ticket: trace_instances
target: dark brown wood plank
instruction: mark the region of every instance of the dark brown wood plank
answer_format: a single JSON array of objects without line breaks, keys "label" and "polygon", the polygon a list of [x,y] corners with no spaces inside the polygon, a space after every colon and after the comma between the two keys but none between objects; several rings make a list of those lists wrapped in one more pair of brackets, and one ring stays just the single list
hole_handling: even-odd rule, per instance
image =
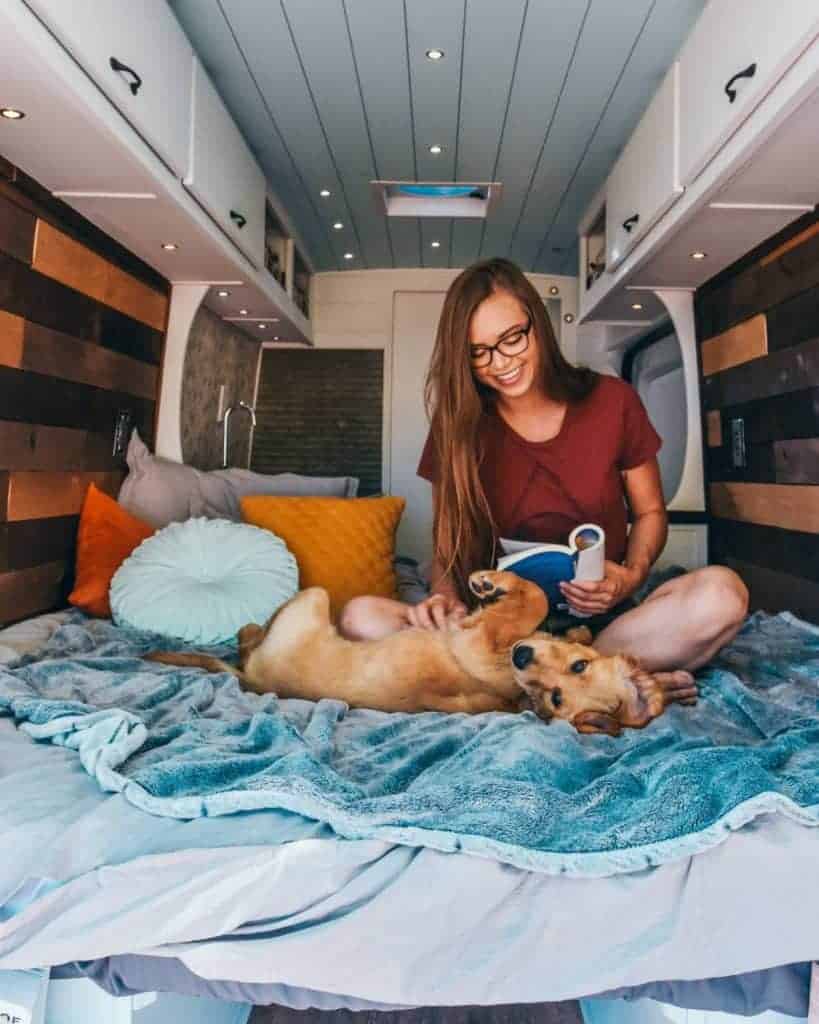
[{"label": "dark brown wood plank", "polygon": [[727,558],[732,558],[798,577],[819,581],[819,540],[815,534],[781,529],[734,520],[713,518],[709,525],[709,560],[721,563]]},{"label": "dark brown wood plank", "polygon": [[159,364],[161,358],[163,338],[162,333],[88,297],[0,252],[0,309],[44,326],[102,346],[147,363]]},{"label": "dark brown wood plank", "polygon": [[[773,444],[746,445],[746,464],[738,468],[733,465],[730,445],[726,444],[718,448],[707,448],[706,453],[707,477],[709,481],[743,481],[767,483],[777,483],[777,478]],[[726,430],[729,429],[730,421],[726,421]]]},{"label": "dark brown wood plank", "polygon": [[702,383],[703,408],[709,410],[814,387],[819,379],[819,335],[810,340],[705,378]]},{"label": "dark brown wood plank", "polygon": [[0,251],[16,259],[31,264],[32,256],[32,251],[36,220],[30,213],[5,197],[0,196]]},{"label": "dark brown wood plank", "polygon": [[48,611],[63,605],[63,581],[66,574],[66,562],[58,561],[43,564],[33,568],[0,574],[0,622],[7,624],[39,613]]},{"label": "dark brown wood plank", "polygon": [[816,337],[819,332],[819,286],[799,294],[769,310],[767,314],[769,352],[785,349]]},{"label": "dark brown wood plank", "polygon": [[112,431],[96,433],[86,430],[47,426],[0,420],[0,466],[7,470],[97,470],[120,469],[124,463],[123,457],[112,455]]},{"label": "dark brown wood plank", "polygon": [[75,516],[80,512],[88,488],[92,482],[101,490],[115,498],[117,494],[124,475],[120,472],[45,472],[13,471],[9,476],[7,507],[7,519],[10,523],[33,519]]},{"label": "dark brown wood plank", "polygon": [[0,525],[0,572],[4,572],[30,568],[47,562],[62,561],[73,564],[75,555],[76,539],[79,516],[73,515],[18,521]]},{"label": "dark brown wood plank", "polygon": [[762,610],[772,612],[788,610],[809,621],[819,622],[819,583],[786,573],[780,572],[731,557],[720,562],[735,570],[742,578],[750,592],[750,610]]},{"label": "dark brown wood plank", "polygon": [[741,418],[744,422],[746,444],[750,445],[776,441],[819,436],[819,386],[751,402],[728,406],[720,410],[725,432],[729,429],[730,419]]},{"label": "dark brown wood plank", "polygon": [[9,181],[13,180],[15,173],[15,167],[10,162],[0,155],[0,181],[4,180]]},{"label": "dark brown wood plank", "polygon": [[782,483],[819,484],[819,438],[808,439],[781,441],[774,443],[773,447],[776,481]]},{"label": "dark brown wood plank", "polygon": [[117,392],[21,370],[0,366],[0,413],[5,419],[47,426],[80,428],[96,433],[107,434],[112,440],[116,417],[119,410],[126,409],[132,412],[134,422],[144,439],[153,438],[154,402]]}]

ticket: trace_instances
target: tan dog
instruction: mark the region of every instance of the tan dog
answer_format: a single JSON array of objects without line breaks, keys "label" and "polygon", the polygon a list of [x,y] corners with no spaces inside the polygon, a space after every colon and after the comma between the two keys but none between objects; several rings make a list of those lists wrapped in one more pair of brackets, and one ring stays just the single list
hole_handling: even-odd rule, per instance
[{"label": "tan dog", "polygon": [[[459,623],[437,631],[409,628],[375,641],[351,641],[341,637],[331,622],[328,594],[321,588],[304,589],[280,609],[265,626],[247,625],[239,633],[239,668],[207,655],[163,653],[147,654],[147,660],[234,673],[245,688],[259,693],[274,692],[282,698],[337,699],[353,707],[409,712],[434,711],[477,713],[489,711],[515,712],[528,707],[547,720],[555,717],[554,692],[573,694],[559,717],[566,717],[584,731],[591,731],[592,719],[581,717],[621,706],[630,673],[637,681],[631,688],[663,691],[662,687],[624,658],[600,656],[589,647],[534,632],[548,612],[548,599],[539,587],[509,572],[483,571],[471,574],[468,585],[482,606]],[[584,706],[577,665],[580,659],[595,663],[595,683]],[[570,637],[591,639],[588,630],[583,627],[569,633]],[[655,717],[666,704],[656,698],[649,702]],[[513,659],[525,660],[524,650],[535,651],[524,666],[513,667]],[[624,725],[638,724],[638,714],[620,722]]]},{"label": "tan dog", "polygon": [[619,735],[623,727],[641,728],[664,711],[670,703],[695,704],[698,696],[695,682],[688,672],[665,673],[658,678],[641,670],[633,658],[621,655],[602,656],[591,647],[556,639],[543,632],[521,640],[512,650],[512,661],[516,680],[529,698],[533,710],[543,719],[560,718],[568,721],[580,732]]}]

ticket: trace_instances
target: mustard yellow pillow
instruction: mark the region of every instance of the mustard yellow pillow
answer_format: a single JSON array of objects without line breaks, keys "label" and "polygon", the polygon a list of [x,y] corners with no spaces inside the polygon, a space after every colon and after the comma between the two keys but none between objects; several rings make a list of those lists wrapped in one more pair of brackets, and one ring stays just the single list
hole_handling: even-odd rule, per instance
[{"label": "mustard yellow pillow", "polygon": [[242,518],[245,522],[271,531],[283,540],[295,557],[299,568],[300,587],[321,586],[328,591],[334,616],[351,598],[364,595],[396,597],[396,580],[393,565],[395,533],[405,505],[405,499],[394,497],[354,498],[276,496],[249,496],[241,499]]}]

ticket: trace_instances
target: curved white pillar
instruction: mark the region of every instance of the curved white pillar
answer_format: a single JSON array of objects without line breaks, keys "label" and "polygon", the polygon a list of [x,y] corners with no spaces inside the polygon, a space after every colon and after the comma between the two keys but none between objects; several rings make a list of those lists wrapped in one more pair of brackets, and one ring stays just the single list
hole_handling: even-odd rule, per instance
[{"label": "curved white pillar", "polygon": [[173,461],[182,462],[181,427],[181,402],[185,356],[192,322],[210,286],[206,284],[176,284],[172,286],[167,330],[163,357],[155,447],[156,454]]},{"label": "curved white pillar", "polygon": [[682,358],[686,402],[687,432],[683,468],[676,492],[667,504],[669,511],[705,511],[704,476],[698,366],[693,291],[686,289],[652,289],[668,311],[678,339]]}]

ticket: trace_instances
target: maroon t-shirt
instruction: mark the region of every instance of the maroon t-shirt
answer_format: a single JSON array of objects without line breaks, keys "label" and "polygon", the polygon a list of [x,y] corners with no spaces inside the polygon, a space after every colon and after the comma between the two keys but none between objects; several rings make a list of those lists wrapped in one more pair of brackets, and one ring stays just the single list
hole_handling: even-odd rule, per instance
[{"label": "maroon t-shirt", "polygon": [[[565,544],[572,529],[585,521],[599,524],[606,532],[606,557],[619,563],[626,553],[627,512],[621,472],[638,466],[655,456],[662,444],[634,387],[618,378],[601,374],[591,393],[583,401],[568,405],[559,434],[546,442],[530,442],[521,437],[494,411],[485,414],[480,424],[481,440],[485,455],[479,473],[500,537]],[[418,468],[418,474],[433,483],[435,479],[434,450],[428,436]]]}]

